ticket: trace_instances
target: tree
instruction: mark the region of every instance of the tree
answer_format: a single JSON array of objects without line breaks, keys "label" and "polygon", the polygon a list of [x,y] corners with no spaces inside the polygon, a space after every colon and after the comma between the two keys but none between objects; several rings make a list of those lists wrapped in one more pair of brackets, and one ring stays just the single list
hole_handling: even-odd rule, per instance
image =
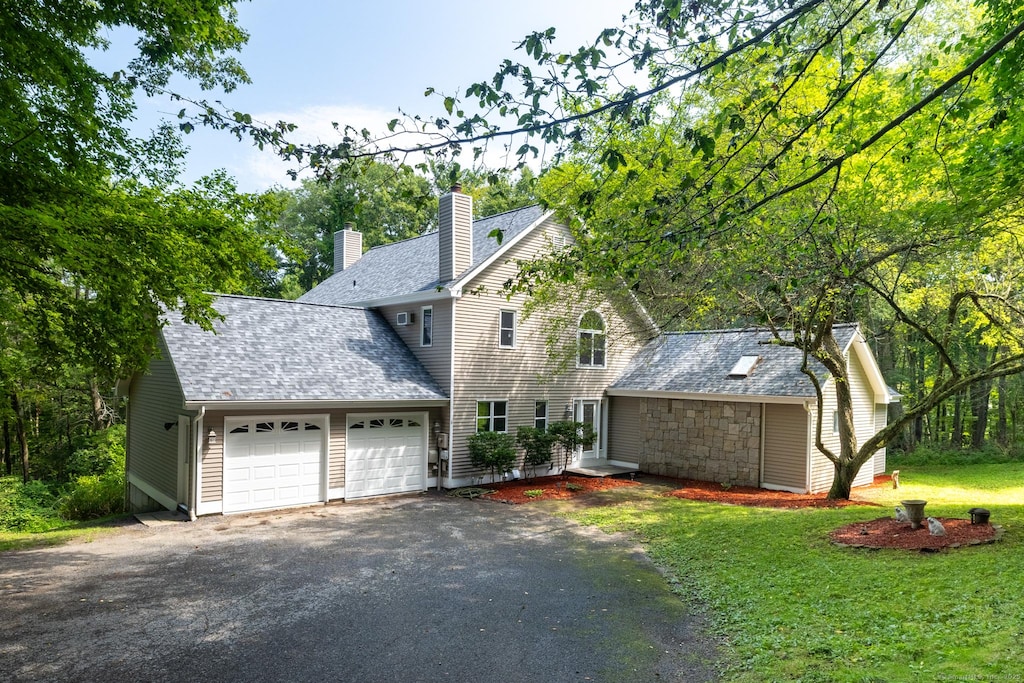
[{"label": "tree", "polygon": [[[238,194],[231,179],[218,172],[185,189],[175,182],[183,150],[178,130],[163,124],[146,139],[130,133],[135,94],[163,92],[173,74],[196,82],[203,88],[229,91],[248,77],[230,54],[247,40],[237,24],[232,2],[217,0],[200,2],[76,3],[60,5],[13,0],[0,16],[0,191],[0,369],[1,415],[20,443],[23,476],[29,477],[27,413],[32,410],[33,433],[41,415],[53,412],[51,443],[69,450],[78,426],[77,409],[86,405],[86,428],[104,425],[101,387],[111,386],[114,379],[144,367],[155,348],[155,335],[165,309],[180,309],[187,320],[208,326],[215,317],[208,291],[249,292],[259,287],[258,276],[273,267],[267,240],[251,228],[264,206],[264,198]],[[135,58],[115,73],[102,73],[90,64],[87,51],[107,48],[107,36],[114,27],[132,28],[137,36]]]},{"label": "tree", "polygon": [[275,225],[286,243],[283,267],[287,277],[295,278],[303,293],[333,274],[334,233],[350,222],[363,234],[363,249],[416,236],[436,225],[437,199],[431,189],[429,181],[409,167],[368,161],[345,168],[331,176],[330,181],[305,180],[298,190],[279,192],[279,199],[283,205]]},{"label": "tree", "polygon": [[563,475],[580,448],[591,444],[598,438],[592,424],[573,421],[558,421],[550,424],[547,430],[555,437],[555,441],[562,450],[562,465]]}]

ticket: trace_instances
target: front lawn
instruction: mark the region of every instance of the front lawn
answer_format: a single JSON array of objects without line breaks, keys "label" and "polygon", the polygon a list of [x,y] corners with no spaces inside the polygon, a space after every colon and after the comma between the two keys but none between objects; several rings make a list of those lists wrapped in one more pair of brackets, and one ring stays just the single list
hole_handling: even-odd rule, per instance
[{"label": "front lawn", "polygon": [[[656,562],[666,569],[681,594],[696,594],[708,607],[712,622],[728,644],[724,656],[728,681],[860,681],[1015,680],[1024,669],[1024,541],[1024,463],[903,468],[901,489],[874,489],[870,496],[885,507],[786,510],[754,508],[694,502],[668,497],[651,498],[569,513],[583,523],[636,534]],[[967,510],[978,505],[992,510],[992,522],[1006,529],[1002,542],[929,554],[887,550],[877,551],[835,547],[828,542],[827,533],[840,525],[891,514],[893,504],[909,497],[928,500],[927,515],[968,518]]]}]

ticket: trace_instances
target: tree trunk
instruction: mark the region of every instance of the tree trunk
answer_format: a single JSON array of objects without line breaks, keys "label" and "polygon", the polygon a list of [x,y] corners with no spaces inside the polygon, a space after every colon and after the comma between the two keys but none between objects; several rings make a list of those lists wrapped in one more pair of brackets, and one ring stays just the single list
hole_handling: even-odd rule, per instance
[{"label": "tree trunk", "polygon": [[998,412],[996,430],[996,438],[999,445],[1005,448],[1009,445],[1007,418],[1007,380],[1006,376],[1001,376],[998,381],[997,387],[998,403]]},{"label": "tree trunk", "polygon": [[853,481],[861,465],[852,460],[848,462],[843,462],[835,463],[835,474],[831,488],[827,496],[828,499],[849,499]]},{"label": "tree trunk", "polygon": [[99,390],[98,383],[94,376],[90,380],[90,391],[92,420],[91,422],[93,431],[96,432],[101,430],[108,426],[105,419],[105,403]]},{"label": "tree trunk", "polygon": [[8,419],[4,417],[2,427],[3,464],[6,476],[12,475],[13,471],[13,455],[11,451],[11,443],[9,423]]},{"label": "tree trunk", "polygon": [[962,411],[963,405],[963,392],[958,392],[955,397],[954,404],[954,411],[953,422],[950,435],[950,445],[958,450],[963,447],[963,416]]},{"label": "tree trunk", "polygon": [[23,481],[26,484],[29,480],[29,451],[24,417],[22,413],[20,400],[16,392],[10,392],[11,405],[15,416],[15,431],[19,444],[21,456]]},{"label": "tree trunk", "polygon": [[[993,384],[992,379],[986,379],[971,385],[969,392],[973,419],[971,427],[971,444],[974,449],[981,449],[984,444],[988,420],[990,398]],[[992,349],[992,356],[990,360],[988,349],[980,346],[978,354],[980,367],[985,367],[995,361],[996,349]]]}]

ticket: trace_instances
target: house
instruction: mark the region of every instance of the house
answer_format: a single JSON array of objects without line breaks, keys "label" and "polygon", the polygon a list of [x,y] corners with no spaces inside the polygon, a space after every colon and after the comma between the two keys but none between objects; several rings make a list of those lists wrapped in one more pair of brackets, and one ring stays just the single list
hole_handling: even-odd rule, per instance
[{"label": "house", "polygon": [[[773,334],[766,330],[720,330],[663,334],[649,343],[607,390],[613,420],[610,435],[611,450],[621,459],[636,463],[642,472],[803,493],[829,490],[834,476],[834,465],[815,447],[817,423],[820,419],[813,382],[801,371],[802,351],[773,343]],[[887,385],[857,324],[836,325],[833,332],[846,357],[854,404],[854,420],[858,444],[864,442],[887,424],[888,404],[898,397]],[[822,442],[835,453],[839,450],[835,382],[821,364],[811,359],[809,363],[823,387]],[[870,484],[875,474],[884,473],[886,452],[883,447],[864,464],[854,480],[854,486]]]},{"label": "house", "polygon": [[[578,454],[573,466],[602,471],[646,471],[799,490],[818,490],[829,477],[807,445],[814,412],[811,384],[798,373],[800,352],[764,344],[764,333],[734,331],[661,336],[631,299],[568,292],[557,304],[525,314],[526,294],[507,295],[504,285],[517,274],[518,264],[566,245],[570,233],[536,205],[473,221],[472,199],[456,186],[440,199],[438,231],[363,252],[360,233],[347,229],[335,234],[335,274],[295,302],[220,295],[213,304],[222,317],[213,335],[170,315],[159,339],[159,357],[129,385],[128,462],[129,497],[133,508],[181,508],[194,515],[238,512],[481,483],[486,475],[470,465],[466,439],[480,430],[509,431],[571,418],[592,424],[598,437]],[[857,327],[848,327],[845,342],[851,361],[866,376],[858,409],[858,430],[873,428],[890,396]],[[738,354],[755,357],[741,379],[726,379]],[[870,466],[884,468],[884,451]]]}]

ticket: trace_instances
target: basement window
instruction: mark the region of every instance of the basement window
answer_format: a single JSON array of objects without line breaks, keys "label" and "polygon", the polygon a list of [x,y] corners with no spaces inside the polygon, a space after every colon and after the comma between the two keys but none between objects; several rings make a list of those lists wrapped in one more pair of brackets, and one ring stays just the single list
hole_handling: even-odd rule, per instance
[{"label": "basement window", "polygon": [[743,355],[735,364],[728,374],[728,377],[733,379],[744,378],[749,376],[760,359],[760,356],[754,355]]}]

